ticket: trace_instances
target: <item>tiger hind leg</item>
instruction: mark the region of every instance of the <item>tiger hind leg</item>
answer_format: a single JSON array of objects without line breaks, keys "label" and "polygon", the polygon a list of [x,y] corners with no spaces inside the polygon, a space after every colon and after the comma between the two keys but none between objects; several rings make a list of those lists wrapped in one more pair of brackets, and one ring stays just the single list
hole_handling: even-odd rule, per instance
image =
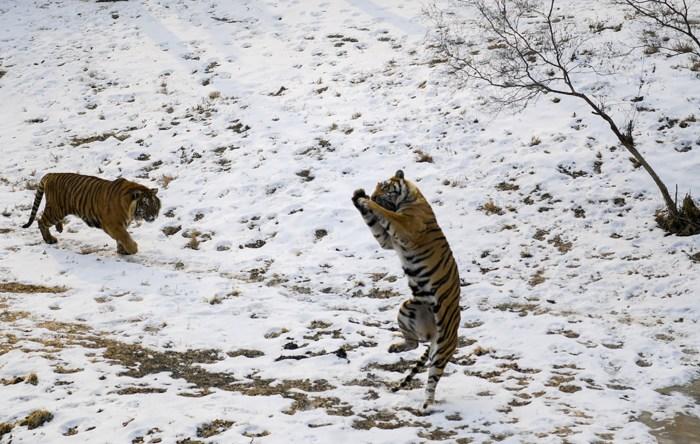
[{"label": "tiger hind leg", "polygon": [[425,400],[423,405],[423,409],[425,409],[429,406],[434,403],[436,387],[438,383],[444,372],[445,364],[440,365],[432,364],[429,370],[428,380],[426,388],[426,392]]},{"label": "tiger hind leg", "polygon": [[393,392],[403,389],[412,381],[416,374],[420,373],[423,369],[427,361],[430,354],[431,346],[429,345],[425,351],[418,360],[407,376],[397,385],[390,390]]},{"label": "tiger hind leg", "polygon": [[53,244],[57,243],[57,239],[51,235],[50,231],[50,227],[55,225],[61,221],[63,217],[50,207],[46,207],[41,217],[38,222],[38,226],[44,240],[48,244]]},{"label": "tiger hind leg", "polygon": [[400,343],[392,344],[388,351],[391,353],[397,353],[412,350],[418,347],[419,341],[430,341],[435,335],[436,330],[434,317],[431,306],[428,304],[416,301],[412,299],[408,299],[402,303],[397,317],[399,328],[402,333],[404,341]]},{"label": "tiger hind leg", "polygon": [[454,336],[455,337],[442,343],[434,343],[436,348],[435,352],[431,357],[427,383],[425,393],[425,401],[422,408],[426,409],[430,405],[434,403],[436,387],[444,372],[445,367],[454,353],[457,347],[458,337]]},{"label": "tiger hind leg", "polygon": [[54,225],[57,231],[57,232],[62,233],[63,231],[63,221],[61,220]]}]

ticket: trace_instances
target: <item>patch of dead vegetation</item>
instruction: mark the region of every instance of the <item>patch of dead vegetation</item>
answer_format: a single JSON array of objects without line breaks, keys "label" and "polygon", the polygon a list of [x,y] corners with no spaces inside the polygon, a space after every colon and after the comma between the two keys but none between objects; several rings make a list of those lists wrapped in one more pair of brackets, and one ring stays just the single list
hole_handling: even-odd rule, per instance
[{"label": "patch of dead vegetation", "polygon": [[256,358],[264,356],[264,352],[258,350],[250,349],[240,349],[232,351],[226,352],[226,356],[233,357],[243,356],[247,358]]},{"label": "patch of dead vegetation", "polygon": [[1,424],[0,422],[0,439],[6,434],[10,433],[14,426],[14,424],[6,422],[2,422]]},{"label": "patch of dead vegetation", "polygon": [[63,293],[69,290],[68,288],[60,286],[54,286],[50,287],[41,285],[27,284],[16,282],[4,282],[0,284],[0,292],[9,293],[31,294],[36,293]]},{"label": "patch of dead vegetation", "polygon": [[433,157],[429,154],[419,149],[415,149],[417,150],[414,150],[414,154],[416,154],[416,162],[419,163],[433,163],[434,161]]},{"label": "patch of dead vegetation", "polygon": [[285,328],[277,328],[270,331],[264,335],[264,338],[269,339],[273,339],[278,337],[284,334],[289,332],[289,330]]},{"label": "patch of dead vegetation", "polygon": [[40,427],[47,422],[50,422],[54,417],[52,413],[46,410],[40,409],[32,412],[23,419],[19,424],[21,426],[27,426],[27,428],[31,430]]},{"label": "patch of dead vegetation", "polygon": [[168,390],[164,388],[149,387],[145,386],[129,386],[109,393],[114,393],[120,395],[146,394],[160,393],[164,393]]},{"label": "patch of dead vegetation", "polygon": [[490,199],[479,207],[476,209],[483,211],[487,215],[501,215],[505,214],[504,210],[500,206],[496,205],[494,201]]},{"label": "patch of dead vegetation", "polygon": [[401,419],[396,413],[388,410],[382,410],[371,413],[360,413],[358,416],[362,419],[357,419],[353,421],[352,426],[354,429],[367,430],[374,428],[389,430],[406,427],[414,427],[427,428],[431,427],[431,424],[423,421],[405,420]]},{"label": "patch of dead vegetation", "polygon": [[564,254],[570,251],[573,245],[573,242],[563,240],[559,234],[550,239],[547,242],[555,247],[560,253]]},{"label": "patch of dead vegetation", "polygon": [[419,437],[433,441],[443,441],[447,440],[452,439],[457,435],[457,432],[453,430],[445,430],[440,427],[430,430],[419,430],[417,434]]},{"label": "patch of dead vegetation", "polygon": [[500,191],[515,191],[519,190],[520,186],[514,183],[508,182],[503,181],[496,185],[496,189]]},{"label": "patch of dead vegetation", "polygon": [[300,411],[306,411],[316,409],[325,409],[326,413],[331,416],[341,416],[345,417],[354,415],[354,411],[352,410],[352,406],[336,397],[331,397],[309,396],[304,393],[290,393],[285,397],[295,399],[290,407],[282,411],[284,413],[288,415],[293,415]]},{"label": "patch of dead vegetation", "polygon": [[64,367],[61,365],[58,365],[54,366],[54,372],[58,374],[71,374],[80,372],[84,370],[85,369],[79,368],[68,368]]},{"label": "patch of dead vegetation", "polygon": [[371,363],[362,368],[362,371],[377,370],[392,372],[405,373],[415,365],[415,362],[401,358],[399,361],[391,363]]},{"label": "patch of dead vegetation", "polygon": [[186,438],[184,439],[183,439],[176,441],[176,444],[205,444],[204,441],[196,440],[191,439],[193,438]]},{"label": "patch of dead vegetation", "polygon": [[544,269],[540,268],[531,276],[528,282],[529,285],[533,287],[541,284],[545,282],[546,279],[544,275]]},{"label": "patch of dead vegetation", "polygon": [[539,315],[544,313],[548,311],[541,307],[537,304],[531,303],[514,303],[506,303],[498,304],[493,307],[494,308],[501,311],[506,311],[516,313],[520,316],[526,316],[531,313],[535,315]]},{"label": "patch of dead vegetation", "polygon": [[9,323],[15,322],[20,319],[28,318],[31,314],[25,311],[4,311],[0,313],[0,322]]},{"label": "patch of dead vegetation", "polygon": [[234,423],[233,421],[224,420],[216,419],[210,422],[205,423],[197,427],[196,436],[200,438],[208,438],[222,433],[230,428]]},{"label": "patch of dead vegetation", "polygon": [[38,383],[38,378],[35,373],[31,373],[26,376],[17,376],[13,378],[9,379],[3,379],[5,378],[0,379],[0,384],[5,385],[13,385],[18,384],[24,382],[28,384],[35,385],[35,387]]},{"label": "patch of dead vegetation", "polygon": [[310,329],[325,329],[331,326],[333,324],[332,323],[320,320],[313,320],[307,328]]},{"label": "patch of dead vegetation", "polygon": [[671,214],[666,210],[658,211],[655,218],[658,225],[666,232],[680,236],[692,236],[700,233],[700,210],[691,196],[688,193],[684,198],[681,204],[677,209],[677,214]]},{"label": "patch of dead vegetation", "polygon": [[326,336],[330,336],[334,339],[344,339],[344,336],[342,334],[342,329],[337,329],[332,331],[326,330],[320,330],[316,331],[313,335],[304,335],[303,338],[309,340],[318,341],[321,337]]},{"label": "patch of dead vegetation", "polygon": [[131,136],[125,133],[109,132],[104,133],[90,136],[82,137],[75,136],[71,139],[70,144],[75,147],[86,144],[97,142],[102,142],[112,137],[113,137],[120,141],[120,142],[125,140]]},{"label": "patch of dead vegetation", "polygon": [[9,333],[5,333],[0,338],[0,356],[1,356],[13,350],[18,347],[18,341],[15,335]]},{"label": "patch of dead vegetation", "polygon": [[[138,344],[129,344],[97,335],[83,325],[54,322],[43,322],[38,325],[59,334],[57,338],[43,338],[38,341],[45,345],[62,349],[69,346],[79,346],[100,351],[105,359],[126,369],[117,375],[139,378],[164,372],[170,374],[173,379],[183,379],[200,392],[188,396],[202,396],[208,394],[211,388],[241,393],[247,396],[281,396],[302,403],[300,392],[314,393],[327,391],[336,388],[323,379],[316,380],[302,379],[279,380],[256,378],[238,379],[228,373],[208,371],[199,365],[215,363],[222,359],[218,350],[210,350],[162,351],[144,347]],[[326,406],[327,410],[344,416],[349,406],[341,405],[340,401],[312,401],[308,402]],[[147,393],[160,393],[163,389],[140,386],[123,388],[118,394]]]},{"label": "patch of dead vegetation", "polygon": [[366,291],[359,289],[352,293],[352,297],[365,297],[375,299],[386,299],[403,296],[400,292],[392,289],[384,289],[376,287],[373,287]]}]

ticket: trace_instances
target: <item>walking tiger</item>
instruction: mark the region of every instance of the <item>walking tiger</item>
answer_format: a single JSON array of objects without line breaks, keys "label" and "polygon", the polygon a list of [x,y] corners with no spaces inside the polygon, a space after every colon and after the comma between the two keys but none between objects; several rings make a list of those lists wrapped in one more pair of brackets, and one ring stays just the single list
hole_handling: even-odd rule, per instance
[{"label": "walking tiger", "polygon": [[117,251],[121,254],[135,254],[139,248],[126,229],[133,219],[153,222],[158,215],[161,204],[157,194],[158,188],[149,188],[122,178],[110,181],[96,177],[70,173],[50,173],[43,176],[37,189],[31,214],[29,220],[22,228],[28,228],[34,221],[43,196],[46,195],[46,204],[42,215],[38,222],[39,229],[45,242],[49,244],[57,243],[56,238],[51,235],[49,228],[54,225],[59,233],[63,231],[62,221],[66,215],[75,215],[81,218],[88,226],[102,229],[117,242]]}]

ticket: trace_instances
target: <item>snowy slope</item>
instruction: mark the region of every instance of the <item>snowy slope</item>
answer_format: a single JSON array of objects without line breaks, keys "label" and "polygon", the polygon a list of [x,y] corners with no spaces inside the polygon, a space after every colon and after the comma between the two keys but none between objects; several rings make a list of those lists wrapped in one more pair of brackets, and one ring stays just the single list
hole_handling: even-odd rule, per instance
[{"label": "snowy slope", "polygon": [[[698,265],[688,257],[700,250],[698,238],[665,237],[652,218],[661,201],[650,179],[634,168],[603,124],[574,101],[544,98],[524,113],[492,115],[481,111],[486,91],[456,88],[426,48],[427,23],[420,2],[324,1],[135,1],[119,2],[11,0],[0,3],[0,175],[0,282],[62,287],[54,293],[16,289],[0,293],[0,422],[17,423],[35,409],[47,409],[54,418],[37,429],[16,425],[0,442],[131,442],[390,443],[447,440],[453,442],[657,442],[639,418],[646,411],[659,421],[683,413],[700,416],[700,407],[681,393],[662,394],[656,390],[698,378]],[[438,387],[436,408],[421,413],[422,385],[392,394],[387,386],[399,380],[419,351],[392,356],[385,351],[396,336],[395,312],[408,290],[393,252],[380,250],[349,200],[355,188],[369,189],[400,167],[429,197],[458,261],[463,281],[461,347]],[[108,236],[71,217],[57,245],[45,245],[36,227],[22,231],[33,199],[32,185],[50,171],[71,171],[111,178],[121,176],[159,188],[164,210],[155,222],[130,228],[141,251],[133,257],[120,257]],[[635,62],[595,87],[615,95],[615,114],[624,118],[636,93],[641,65],[659,65],[644,92],[646,112],[638,112],[638,144],[668,183],[697,194],[699,123],[662,129],[661,118],[684,119],[699,113],[698,78],[659,56]],[[592,21],[624,22],[606,2],[561,2],[585,30]],[[625,21],[623,41],[631,42],[635,24]],[[587,173],[575,179],[558,171],[560,166]],[[38,383],[8,383],[35,372]],[[487,201],[501,207],[502,214],[485,214]],[[601,41],[617,37],[608,31],[593,36]],[[217,430],[212,420],[228,421]]]}]

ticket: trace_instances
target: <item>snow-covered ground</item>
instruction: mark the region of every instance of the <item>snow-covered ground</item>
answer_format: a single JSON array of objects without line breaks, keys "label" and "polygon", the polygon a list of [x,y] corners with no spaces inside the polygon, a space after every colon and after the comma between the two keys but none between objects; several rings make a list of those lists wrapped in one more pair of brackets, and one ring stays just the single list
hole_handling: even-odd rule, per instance
[{"label": "snow-covered ground", "polygon": [[[493,115],[481,111],[487,92],[456,87],[426,47],[427,22],[421,2],[283,0],[135,1],[107,3],[72,0],[7,0],[0,2],[0,421],[15,426],[0,442],[178,443],[322,443],[487,442],[528,443],[656,442],[642,416],[661,422],[680,414],[700,416],[700,407],[685,394],[656,390],[697,380],[700,348],[698,264],[689,257],[700,250],[700,238],[665,237],[652,218],[661,201],[652,181],[632,164],[601,121],[573,100],[544,98],[523,113]],[[424,373],[410,391],[389,392],[420,352],[391,355],[385,352],[397,334],[395,314],[408,290],[394,252],[380,250],[349,200],[355,188],[369,189],[401,167],[430,199],[458,261],[463,282],[461,346],[437,389],[438,405],[422,413]],[[659,54],[621,67],[620,74],[588,85],[611,95],[616,117],[637,107],[637,143],[670,186],[699,195],[700,124],[689,116],[700,113],[697,75]],[[52,170],[112,177],[122,176],[160,189],[163,209],[157,221],[130,228],[140,250],[134,257],[118,256],[111,238],[71,217],[57,245],[44,245],[36,226],[23,230],[33,199],[32,185]],[[561,12],[587,30],[591,23],[623,24],[619,39],[612,28],[590,36],[632,43],[637,26],[606,1],[561,1]],[[18,423],[37,408],[49,411],[54,419],[33,430]],[[642,67],[656,66],[641,105],[633,103]]]}]

